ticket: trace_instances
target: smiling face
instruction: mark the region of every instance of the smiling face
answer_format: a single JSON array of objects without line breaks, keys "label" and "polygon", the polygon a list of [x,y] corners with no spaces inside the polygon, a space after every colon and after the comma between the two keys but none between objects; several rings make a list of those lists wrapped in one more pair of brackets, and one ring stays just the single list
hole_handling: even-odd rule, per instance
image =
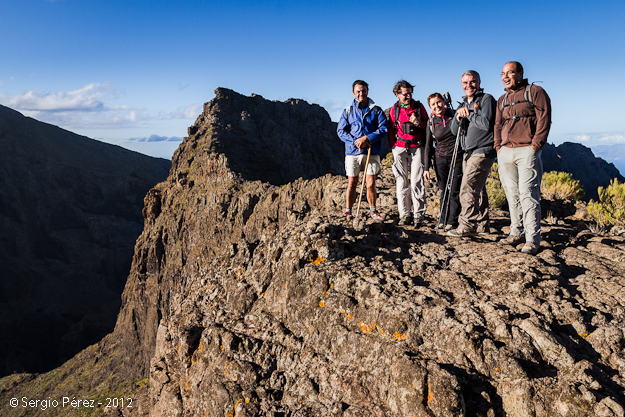
[{"label": "smiling face", "polygon": [[504,86],[507,90],[513,90],[511,91],[517,90],[523,78],[523,70],[519,71],[517,67],[516,63],[507,63],[503,68],[501,75]]},{"label": "smiling face", "polygon": [[353,89],[353,93],[357,101],[361,103],[367,103],[368,95],[368,88],[365,86],[360,84],[356,84]]},{"label": "smiling face", "polygon": [[434,96],[436,97],[431,98],[428,104],[433,113],[434,114],[440,117],[442,117],[445,111],[445,105],[443,101],[440,97]]},{"label": "smiling face", "polygon": [[472,99],[474,95],[480,88],[480,81],[478,77],[468,74],[464,74],[461,79],[462,85],[463,90],[467,96],[468,99]]},{"label": "smiling face", "polygon": [[402,87],[400,93],[396,94],[396,96],[402,104],[406,105],[410,103],[410,101],[412,98],[413,89],[412,88],[408,88]]}]

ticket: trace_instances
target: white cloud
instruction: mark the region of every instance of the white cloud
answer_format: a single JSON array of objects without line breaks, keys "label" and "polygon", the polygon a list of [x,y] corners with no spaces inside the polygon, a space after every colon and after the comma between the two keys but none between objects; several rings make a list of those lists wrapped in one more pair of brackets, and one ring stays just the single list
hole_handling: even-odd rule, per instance
[{"label": "white cloud", "polygon": [[13,96],[0,95],[0,103],[23,113],[24,115],[68,129],[112,129],[134,127],[158,120],[196,119],[203,109],[198,105],[183,106],[171,112],[150,112],[143,108],[132,107],[125,105],[111,105],[107,103],[117,98],[115,91],[106,83],[92,83],[67,92],[49,92],[43,93],[33,90]]},{"label": "white cloud", "polygon": [[161,136],[153,134],[154,135],[152,135],[148,137],[144,137],[138,138],[140,137],[132,138],[128,139],[127,142],[180,142],[184,139],[180,137],[171,137]]},{"label": "white cloud", "polygon": [[202,111],[202,107],[198,105],[193,104],[185,107],[180,107],[172,112],[167,112],[161,111],[156,118],[160,120],[185,119],[189,119],[194,120],[199,116]]},{"label": "white cloud", "polygon": [[0,103],[17,110],[34,111],[45,111],[49,112],[58,111],[104,111],[105,107],[100,98],[110,93],[107,84],[91,83],[78,89],[67,92],[42,94],[32,89],[21,95],[17,95],[12,97],[0,96]]},{"label": "white cloud", "polygon": [[588,133],[580,134],[573,136],[573,141],[587,144],[591,146],[594,145],[624,144],[625,144],[625,133],[615,132],[600,132],[598,133]]}]

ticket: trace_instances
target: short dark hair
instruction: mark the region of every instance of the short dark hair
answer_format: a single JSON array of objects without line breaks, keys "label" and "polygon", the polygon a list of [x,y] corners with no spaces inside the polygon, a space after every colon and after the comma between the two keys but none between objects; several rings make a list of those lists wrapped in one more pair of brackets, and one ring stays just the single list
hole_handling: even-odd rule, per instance
[{"label": "short dark hair", "polygon": [[405,89],[411,88],[409,89],[414,89],[414,86],[412,85],[408,82],[404,80],[399,80],[395,85],[393,89],[393,93],[397,95],[398,94],[400,93],[402,88],[407,88]]},{"label": "short dark hair", "polygon": [[367,88],[368,91],[368,83],[362,80],[357,80],[353,82],[352,87],[352,91],[354,90],[356,85],[361,85]]},{"label": "short dark hair", "polygon": [[522,64],[517,61],[510,61],[506,64],[515,64],[515,70],[518,72],[524,72],[524,70]]},{"label": "short dark hair", "polygon": [[443,97],[440,93],[437,92],[430,94],[427,99],[428,106],[430,104],[430,100],[434,98],[440,98],[445,104],[445,101]]}]

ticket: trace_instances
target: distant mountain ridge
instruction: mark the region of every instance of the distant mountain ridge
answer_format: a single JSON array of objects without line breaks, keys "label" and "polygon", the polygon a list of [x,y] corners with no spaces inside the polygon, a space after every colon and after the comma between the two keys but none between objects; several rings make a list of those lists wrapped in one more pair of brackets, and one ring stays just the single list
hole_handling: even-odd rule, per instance
[{"label": "distant mountain ridge", "polygon": [[149,189],[167,177],[170,161],[150,157],[115,146],[94,140],[33,119],[0,105],[0,266],[0,368],[0,376],[17,371],[42,372],[58,365],[85,347],[99,340],[113,329],[120,303],[120,296],[131,262],[133,246],[143,227],[141,211],[144,196]]},{"label": "distant mountain ridge", "polygon": [[621,175],[625,175],[625,143],[620,144],[604,145],[597,145],[591,146],[596,155],[604,159],[608,162],[614,164],[616,168],[620,171]]},{"label": "distant mountain ridge", "polygon": [[566,142],[557,146],[546,144],[542,155],[543,164],[545,172],[552,171],[557,171],[568,172],[572,174],[573,178],[577,179],[584,188],[585,192],[583,199],[587,201],[598,198],[597,190],[599,186],[605,187],[609,185],[610,181],[615,178],[620,182],[623,183],[625,179],[614,165],[595,155],[591,149],[579,143]]}]

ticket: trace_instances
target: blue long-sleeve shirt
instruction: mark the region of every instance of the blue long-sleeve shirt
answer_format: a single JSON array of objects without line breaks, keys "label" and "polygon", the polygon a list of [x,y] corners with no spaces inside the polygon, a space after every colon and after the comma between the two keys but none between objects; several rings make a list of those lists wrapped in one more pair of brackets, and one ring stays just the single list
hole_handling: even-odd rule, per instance
[{"label": "blue long-sleeve shirt", "polygon": [[386,136],[387,128],[387,120],[384,111],[369,98],[368,105],[364,110],[358,108],[359,102],[355,99],[349,109],[345,109],[342,114],[337,127],[337,133],[339,137],[345,144],[345,155],[357,155],[367,153],[367,149],[359,149],[354,145],[354,141],[363,136],[367,136],[372,147],[371,152],[372,155],[380,155],[381,151],[381,139]]}]

